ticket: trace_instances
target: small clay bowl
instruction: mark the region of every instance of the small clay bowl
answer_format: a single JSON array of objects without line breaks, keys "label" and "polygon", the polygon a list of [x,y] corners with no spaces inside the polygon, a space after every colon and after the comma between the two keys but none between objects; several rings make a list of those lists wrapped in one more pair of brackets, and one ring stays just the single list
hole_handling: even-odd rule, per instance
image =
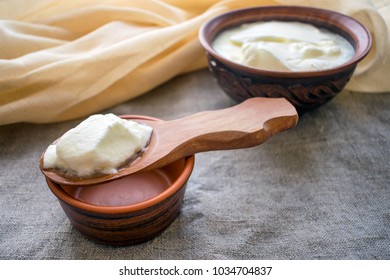
[{"label": "small clay bowl", "polygon": [[[212,19],[203,25],[199,33],[199,39],[206,52],[210,71],[213,73],[224,92],[237,102],[253,97],[284,97],[295,106],[300,114],[323,105],[339,93],[350,79],[357,65],[368,53],[371,47],[372,39],[369,32],[362,24],[350,17],[333,11],[308,7],[294,6],[263,6],[231,11],[220,15]],[[347,62],[334,68],[320,71],[294,72],[269,71],[242,65],[231,61],[221,56],[213,49],[212,44],[217,35],[224,30],[246,23],[261,21],[274,21],[296,21],[310,24],[327,30],[340,35],[347,39],[355,49],[355,55]]]},{"label": "small clay bowl", "polygon": [[[194,155],[176,161],[164,167],[155,170],[137,173],[118,179],[94,185],[80,186],[59,185],[46,177],[47,184],[52,192],[56,197],[73,226],[89,238],[97,242],[118,246],[132,245],[148,241],[157,236],[173,222],[180,212],[185,192],[187,181],[191,174],[194,166]],[[128,116],[122,118],[137,120],[156,120],[158,119],[142,116]]]}]

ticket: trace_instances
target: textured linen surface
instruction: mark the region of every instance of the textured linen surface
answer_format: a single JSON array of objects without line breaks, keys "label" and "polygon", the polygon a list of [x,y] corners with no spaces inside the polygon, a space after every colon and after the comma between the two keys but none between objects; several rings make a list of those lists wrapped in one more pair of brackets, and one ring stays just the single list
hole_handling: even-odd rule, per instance
[{"label": "textured linen surface", "polygon": [[56,0],[1,0],[0,8],[0,124],[20,122],[52,122],[73,119],[119,104],[146,92],[179,74],[188,72],[206,66],[205,57],[197,37],[200,26],[212,17],[229,10],[253,6],[282,4],[303,5],[331,9],[347,14],[361,21],[372,33],[374,43],[371,53],[359,67],[348,86],[350,90],[368,92],[387,92],[390,88],[390,79],[386,78],[390,70],[390,27],[390,0],[358,0],[352,1],[314,0],[202,0],[192,1],[170,0],[163,1],[151,0],[98,0],[78,1]]},{"label": "textured linen surface", "polygon": [[[390,259],[390,177],[389,169],[390,147],[390,101],[387,94],[369,94],[344,91],[326,105],[301,117],[297,127],[277,135],[260,146],[241,150],[210,152],[197,155],[195,168],[188,182],[182,211],[178,218],[158,237],[144,244],[119,248],[97,244],[87,239],[73,228],[54,196],[47,187],[38,166],[39,157],[48,144],[81,120],[71,121],[58,124],[13,124],[0,127],[0,259],[386,259]],[[200,111],[224,108],[233,105],[232,101],[221,91],[208,71],[202,70],[179,77],[138,98],[105,111],[120,114],[134,114],[149,115],[169,120]]]}]

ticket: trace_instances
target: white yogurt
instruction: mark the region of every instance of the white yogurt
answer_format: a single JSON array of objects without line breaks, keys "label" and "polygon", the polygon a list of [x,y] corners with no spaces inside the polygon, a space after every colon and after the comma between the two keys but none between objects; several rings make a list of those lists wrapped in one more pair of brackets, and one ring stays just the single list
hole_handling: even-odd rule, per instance
[{"label": "white yogurt", "polygon": [[43,168],[56,168],[60,169],[68,175],[80,177],[89,177],[98,174],[111,174],[116,173],[118,168],[128,161],[136,157],[147,145],[151,136],[152,128],[132,121],[123,119],[113,114],[98,114],[91,116],[72,129],[66,132],[57,143],[49,146],[44,155],[43,164]]},{"label": "white yogurt", "polygon": [[323,29],[319,29],[312,25],[298,22],[269,21],[271,22],[257,22],[245,24],[222,32],[216,38],[213,43],[213,47],[217,53],[226,58],[237,63],[266,70],[281,71],[318,71],[333,68],[346,62],[353,57],[355,52],[353,46],[344,38],[338,35]]}]

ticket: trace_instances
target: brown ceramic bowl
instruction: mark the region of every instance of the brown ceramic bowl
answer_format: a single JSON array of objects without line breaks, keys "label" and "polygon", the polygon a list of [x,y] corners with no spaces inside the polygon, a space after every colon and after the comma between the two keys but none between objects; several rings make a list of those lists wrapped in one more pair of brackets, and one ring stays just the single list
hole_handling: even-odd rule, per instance
[{"label": "brown ceramic bowl", "polygon": [[[46,178],[49,188],[56,197],[73,226],[92,240],[102,243],[120,246],[136,244],[147,241],[157,236],[173,222],[180,212],[185,192],[186,183],[193,169],[194,163],[194,155],[180,160],[159,169],[135,174],[119,179],[100,184],[81,187],[77,186],[60,185]],[[139,116],[122,116],[128,119],[158,120],[154,118]]]},{"label": "brown ceramic bowl", "polygon": [[[369,31],[359,22],[345,15],[332,11],[314,8],[295,6],[264,6],[231,11],[220,15],[205,23],[201,29],[199,35],[200,42],[206,51],[210,70],[214,75],[222,89],[233,99],[238,102],[253,97],[284,97],[294,105],[299,114],[322,105],[338,94],[344,87],[352,75],[357,65],[368,53],[371,47],[372,40]],[[351,43],[355,50],[355,55],[346,63],[328,70],[304,72],[287,72],[269,71],[242,65],[233,62],[219,55],[212,47],[212,42],[221,31],[246,23],[258,21],[296,21],[310,24],[325,29],[342,36]]]}]

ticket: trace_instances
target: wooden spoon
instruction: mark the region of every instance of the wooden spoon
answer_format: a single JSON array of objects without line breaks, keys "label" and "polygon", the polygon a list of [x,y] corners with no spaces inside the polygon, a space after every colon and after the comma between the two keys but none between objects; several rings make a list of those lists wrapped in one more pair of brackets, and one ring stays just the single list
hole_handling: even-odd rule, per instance
[{"label": "wooden spoon", "polygon": [[153,127],[153,131],[149,145],[141,156],[114,174],[90,178],[69,178],[53,170],[43,169],[43,154],[40,161],[41,171],[51,180],[61,184],[72,185],[90,185],[122,177],[136,172],[149,170],[161,167],[180,159],[201,152],[216,150],[222,150],[246,148],[258,145],[264,142],[273,135],[277,133],[295,126],[298,120],[298,115],[293,105],[283,98],[267,98],[256,97],[247,100],[233,107],[214,111],[206,111],[198,113],[179,119],[168,121],[152,121],[136,120]]}]

